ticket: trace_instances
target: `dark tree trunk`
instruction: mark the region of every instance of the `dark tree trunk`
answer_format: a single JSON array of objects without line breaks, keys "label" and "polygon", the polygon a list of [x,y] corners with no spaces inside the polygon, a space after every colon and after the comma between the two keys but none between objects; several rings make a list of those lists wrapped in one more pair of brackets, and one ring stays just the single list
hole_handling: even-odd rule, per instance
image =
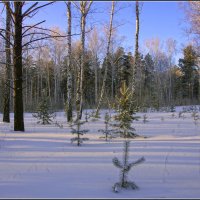
[{"label": "dark tree trunk", "polygon": [[5,3],[6,7],[6,41],[5,45],[6,57],[6,72],[5,83],[6,83],[4,87],[5,88],[4,95],[4,99],[3,116],[3,122],[10,122],[10,88],[11,70],[11,58],[10,41],[10,37],[11,21],[10,4],[10,2],[7,2]]},{"label": "dark tree trunk", "polygon": [[15,27],[14,28],[15,32],[14,37],[14,48],[13,52],[14,58],[13,57],[14,73],[14,131],[24,131],[24,125],[23,106],[23,102],[22,85],[23,81],[22,72],[22,18],[23,20],[22,13],[22,9],[23,3],[21,2],[14,2],[15,13],[14,14]]}]

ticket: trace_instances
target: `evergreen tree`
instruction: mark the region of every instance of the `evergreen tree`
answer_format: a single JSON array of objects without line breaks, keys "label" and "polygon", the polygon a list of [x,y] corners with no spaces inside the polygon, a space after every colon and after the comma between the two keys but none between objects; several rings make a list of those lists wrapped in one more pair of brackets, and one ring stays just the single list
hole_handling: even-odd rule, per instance
[{"label": "evergreen tree", "polygon": [[148,118],[146,114],[144,114],[143,117],[143,123],[150,122],[146,119]]},{"label": "evergreen tree", "polygon": [[97,131],[104,133],[102,134],[104,134],[106,135],[102,138],[106,138],[105,139],[107,142],[108,138],[112,138],[111,132],[112,134],[113,130],[114,129],[109,129],[109,125],[111,118],[107,112],[106,111],[104,119],[105,129],[101,129]]},{"label": "evergreen tree", "polygon": [[50,105],[49,106],[49,101],[48,97],[45,96],[41,101],[38,106],[37,111],[33,116],[34,117],[38,119],[38,122],[36,123],[40,123],[44,125],[49,124],[51,124],[53,122],[52,119],[55,118],[55,113],[49,109]]},{"label": "evergreen tree", "polygon": [[195,97],[196,99],[198,96],[198,89],[195,88],[198,88],[198,71],[196,67],[197,63],[197,55],[192,45],[188,45],[184,50],[184,57],[183,59],[179,59],[179,66],[181,69],[183,74],[182,79],[183,94],[183,98],[186,98],[191,99]]},{"label": "evergreen tree", "polygon": [[89,116],[89,114],[86,109],[85,116],[85,122],[88,122]]},{"label": "evergreen tree", "polygon": [[147,106],[155,104],[155,102],[154,102],[156,94],[155,93],[155,87],[154,70],[154,62],[151,55],[148,53],[144,58],[144,86],[145,96],[147,96],[145,104]]},{"label": "evergreen tree", "polygon": [[133,120],[138,120],[139,117],[135,116],[132,116],[135,114],[136,110],[136,108],[132,108],[130,112],[130,106],[133,105],[131,101],[132,101],[130,97],[131,97],[131,92],[127,86],[125,81],[123,81],[122,86],[120,89],[120,98],[117,98],[117,110],[118,114],[114,116],[114,119],[119,123],[112,125],[117,128],[117,132],[121,134],[119,135],[125,138],[133,138],[137,136],[138,136],[135,132],[135,128],[131,127],[131,124]]},{"label": "evergreen tree", "polygon": [[95,81],[95,73],[93,69],[92,62],[93,58],[91,52],[87,51],[86,50],[85,55],[84,69],[83,82],[83,96],[85,104],[84,106],[90,107],[94,105],[95,103],[95,87],[94,89]]},{"label": "evergreen tree", "polygon": [[[88,132],[90,130],[83,129],[85,130],[80,130],[82,125],[86,122],[80,121],[79,119],[75,121],[71,126],[72,132],[71,130],[72,134],[76,134],[77,136],[71,139],[71,141],[72,143],[76,141],[77,141],[77,146],[80,146],[82,142],[90,139],[86,138],[81,138],[81,134],[82,135]],[[76,128],[73,128],[73,126],[76,126]]]},{"label": "evergreen tree", "polygon": [[113,160],[113,164],[117,167],[121,169],[121,171],[120,182],[115,183],[113,187],[113,191],[116,192],[118,192],[120,188],[124,188],[126,189],[130,188],[134,189],[138,189],[138,187],[134,182],[130,181],[128,181],[128,173],[132,167],[145,161],[144,157],[141,158],[134,162],[128,163],[128,159],[129,147],[130,143],[129,141],[125,141],[124,144],[124,150],[123,163],[122,163],[117,159],[119,158],[114,157]]},{"label": "evergreen tree", "polygon": [[118,74],[120,81],[120,86],[124,80],[126,81],[126,85],[130,85],[129,84],[131,73],[131,65],[129,55],[124,55],[120,57],[119,62],[120,62]]}]

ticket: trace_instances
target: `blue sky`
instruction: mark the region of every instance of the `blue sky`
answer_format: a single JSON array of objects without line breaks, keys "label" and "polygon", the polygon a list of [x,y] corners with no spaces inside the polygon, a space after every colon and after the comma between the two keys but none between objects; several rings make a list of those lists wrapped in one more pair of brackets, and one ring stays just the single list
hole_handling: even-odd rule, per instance
[{"label": "blue sky", "polygon": [[[163,41],[169,38],[172,38],[176,40],[180,51],[177,55],[177,59],[181,56],[181,52],[180,48],[182,44],[186,44],[188,41],[188,39],[184,33],[183,28],[184,24],[182,21],[184,18],[184,12],[180,7],[178,2],[168,2],[160,1],[151,2],[145,1],[141,3],[143,4],[140,17],[140,34],[139,39],[141,50],[145,40],[158,37]],[[118,2],[117,8],[124,7],[114,17],[115,25],[124,24],[118,28],[118,33],[126,38],[123,43],[123,46],[132,52],[134,51],[135,24],[135,12],[134,8],[135,2],[133,1]],[[66,6],[64,2],[60,1],[42,9],[35,15],[33,20],[37,22],[41,21],[45,19],[47,21],[42,25],[48,27],[58,26],[61,30],[66,31],[67,27]],[[109,23],[109,15],[111,4],[111,2],[107,1],[99,1],[92,4],[92,10],[96,12],[89,15],[88,25],[98,24]],[[79,32],[78,28],[79,26],[78,22],[74,20],[77,28],[76,32]]]},{"label": "blue sky", "polygon": [[[145,40],[157,37],[164,41],[168,38],[172,38],[176,40],[180,50],[181,45],[187,43],[188,40],[183,30],[184,23],[182,21],[184,18],[184,12],[180,7],[178,2],[167,2],[161,1],[149,2],[148,1],[141,3],[143,4],[140,17],[140,47],[142,47]],[[124,24],[118,28],[118,33],[126,38],[125,39],[122,45],[132,51],[134,50],[135,21],[135,17],[134,6],[135,2],[127,1],[122,2],[118,2],[118,7],[125,7],[119,11],[115,17],[115,25]],[[57,26],[66,31],[67,24],[66,11],[66,7],[64,2],[60,1],[41,10],[35,17],[35,21],[39,21],[45,19],[47,20],[45,26],[50,27]],[[111,2],[107,1],[107,2],[100,1],[93,3],[92,8],[95,12],[94,14],[90,14],[89,18],[88,25],[96,24],[98,26],[99,23],[105,23],[109,21],[109,11],[111,6]],[[181,51],[176,55],[181,57]],[[76,22],[77,28],[79,24]]]}]

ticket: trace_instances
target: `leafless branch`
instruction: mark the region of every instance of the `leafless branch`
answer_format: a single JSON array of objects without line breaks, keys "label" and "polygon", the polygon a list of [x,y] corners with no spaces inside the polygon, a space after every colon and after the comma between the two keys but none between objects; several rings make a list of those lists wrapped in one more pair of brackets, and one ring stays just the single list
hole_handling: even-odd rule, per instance
[{"label": "leafless branch", "polygon": [[14,88],[10,85],[6,83],[5,84],[6,86],[14,90]]},{"label": "leafless branch", "polygon": [[[8,40],[7,39],[2,33],[2,32],[1,30],[0,35],[4,40],[9,42],[12,47],[13,45],[13,43],[12,43]],[[4,31],[5,31],[5,30],[4,29]]]},{"label": "leafless branch", "polygon": [[[53,38],[55,39],[56,38],[64,38],[69,36],[67,35],[61,35],[58,33],[54,31],[48,29],[38,28],[44,30],[48,30],[57,34],[59,35],[54,35],[54,36],[47,33],[42,34],[45,35],[44,37],[38,38],[32,40],[32,39],[28,42],[23,45],[22,48],[24,48],[24,47],[29,45],[34,42],[41,40]],[[80,33],[76,34],[75,32],[75,34],[71,34],[71,36],[75,36],[80,35]],[[33,39],[34,34],[28,34],[33,36],[32,37]],[[85,33],[92,31],[91,30],[91,28],[90,30]],[[41,34],[43,33],[39,33]]]},{"label": "leafless branch", "polygon": [[33,28],[38,28],[36,26],[41,24],[45,22],[47,20],[42,20],[44,21],[38,22],[38,23],[31,26],[25,26],[22,28],[27,28],[22,34],[22,36],[28,31]]},{"label": "leafless branch", "polygon": [[30,32],[32,33],[28,33],[22,36],[25,37],[34,35],[38,35],[49,36],[53,36],[47,33],[41,32]]},{"label": "leafless branch", "polygon": [[78,5],[75,1],[72,1],[72,2],[76,8],[80,11],[81,11],[80,7]]},{"label": "leafless branch", "polygon": [[38,3],[38,2],[34,4],[30,7],[30,8],[25,11],[22,15],[23,19],[26,15],[27,16],[41,8],[49,5],[55,3],[53,2],[47,3],[43,5],[39,6],[35,8],[34,8]]},{"label": "leafless branch", "polygon": [[[4,62],[0,62],[0,64],[5,65],[7,65],[8,63]],[[10,62],[9,65],[12,66],[13,66]]]},{"label": "leafless branch", "polygon": [[29,14],[26,14],[31,11],[36,5],[37,7],[38,2],[35,3],[31,6],[24,12],[22,16],[24,17]]}]

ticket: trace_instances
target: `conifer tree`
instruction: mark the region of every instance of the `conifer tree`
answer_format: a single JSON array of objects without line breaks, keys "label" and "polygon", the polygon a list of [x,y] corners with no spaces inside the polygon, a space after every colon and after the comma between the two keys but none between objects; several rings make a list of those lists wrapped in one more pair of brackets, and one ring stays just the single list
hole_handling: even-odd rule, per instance
[{"label": "conifer tree", "polygon": [[198,82],[199,81],[195,81],[196,79],[198,80],[198,76],[197,59],[197,54],[195,51],[193,46],[192,45],[188,45],[188,46],[184,48],[183,53],[184,53],[184,57],[183,59],[179,59],[179,67],[180,67],[183,74],[182,79],[183,97],[184,98],[190,98],[188,99],[198,98]]},{"label": "conifer tree", "polygon": [[89,114],[86,109],[85,116],[85,122],[88,122],[89,116]]},{"label": "conifer tree", "polygon": [[[85,130],[79,130],[81,129],[81,125],[82,125],[86,122],[82,121],[80,121],[79,119],[74,122],[73,123],[71,126],[72,131],[70,132],[73,134],[77,134],[77,136],[73,138],[71,138],[71,143],[75,142],[76,140],[77,142],[77,146],[80,146],[82,142],[90,139],[86,138],[81,138],[81,134],[82,135],[88,132],[90,130],[83,129]],[[76,126],[76,128],[73,128],[73,126]]]},{"label": "conifer tree", "polygon": [[148,118],[146,114],[144,114],[143,117],[143,123],[144,123],[148,122],[147,118]]},{"label": "conifer tree", "polygon": [[117,128],[117,132],[120,133],[120,136],[126,138],[133,138],[137,136],[138,136],[135,132],[135,128],[131,127],[131,124],[133,120],[138,120],[139,117],[135,116],[133,116],[136,112],[137,108],[133,108],[132,106],[131,113],[129,109],[131,105],[133,105],[131,96],[131,92],[127,86],[125,81],[123,81],[120,90],[120,98],[117,98],[117,103],[116,105],[118,114],[114,116],[114,118],[117,122],[117,124],[112,125]]},{"label": "conifer tree", "polygon": [[[119,122],[118,123],[113,125],[118,128],[118,133],[125,138],[132,138],[138,136],[134,131],[136,130],[131,126],[132,121],[138,119],[138,117],[132,115],[136,113],[136,108],[132,109],[134,108],[132,107],[130,112],[130,105],[134,105],[132,101],[133,97],[131,92],[127,86],[125,81],[123,81],[120,90],[120,98],[117,99],[117,103],[118,109],[117,108],[118,115],[115,116],[115,120]],[[126,139],[124,142],[124,150],[123,163],[121,163],[118,159],[117,157],[113,158],[113,164],[117,167],[121,169],[121,173],[120,182],[115,183],[113,187],[113,192],[118,192],[120,188],[124,188],[126,189],[130,187],[133,189],[138,189],[138,186],[133,182],[128,182],[127,177],[128,173],[133,166],[140,163],[144,161],[143,157],[136,161],[129,164],[128,161],[129,146],[130,142]]]},{"label": "conifer tree", "polygon": [[129,141],[125,141],[124,144],[124,150],[123,163],[122,163],[117,159],[119,158],[114,157],[113,160],[113,164],[117,167],[121,169],[120,182],[115,183],[113,187],[113,191],[116,192],[117,192],[122,188],[129,189],[127,188],[138,189],[138,186],[132,181],[128,181],[128,173],[132,167],[145,161],[144,157],[141,158],[134,162],[128,163],[128,159],[129,147],[130,143]]},{"label": "conifer tree", "polygon": [[49,100],[47,96],[44,96],[40,102],[38,106],[37,111],[33,116],[34,117],[38,119],[38,122],[36,122],[44,125],[49,124],[50,124],[54,121],[51,120],[55,118],[55,114],[54,112],[50,110]]},{"label": "conifer tree", "polygon": [[107,111],[105,114],[104,120],[105,128],[106,129],[101,129],[97,131],[104,133],[103,134],[106,136],[100,138],[105,138],[106,142],[108,139],[108,138],[112,138],[112,135],[111,135],[113,131],[113,129],[109,129],[109,124],[111,119],[111,115],[110,117]]}]

